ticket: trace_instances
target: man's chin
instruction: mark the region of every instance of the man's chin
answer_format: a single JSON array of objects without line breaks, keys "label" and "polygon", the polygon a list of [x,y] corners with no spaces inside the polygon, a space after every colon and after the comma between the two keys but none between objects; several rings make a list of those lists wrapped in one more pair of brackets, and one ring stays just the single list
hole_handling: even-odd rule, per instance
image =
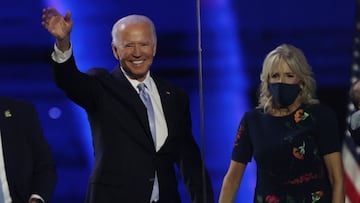
[{"label": "man's chin", "polygon": [[146,73],[137,74],[135,73],[129,73],[131,74],[127,73],[128,76],[132,79],[138,80],[139,81],[143,81],[146,77]]},{"label": "man's chin", "polygon": [[[141,70],[134,68],[135,69],[124,68],[123,68],[123,69],[127,75],[128,76],[132,79],[138,80],[141,79],[145,79],[146,75],[148,70],[143,70],[145,69]],[[134,71],[131,70],[136,70]],[[139,71],[136,71],[137,70]]]}]

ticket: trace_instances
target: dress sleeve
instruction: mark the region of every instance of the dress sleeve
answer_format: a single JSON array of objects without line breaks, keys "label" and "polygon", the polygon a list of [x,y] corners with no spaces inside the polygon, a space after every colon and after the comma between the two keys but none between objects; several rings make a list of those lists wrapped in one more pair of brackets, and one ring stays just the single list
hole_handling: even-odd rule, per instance
[{"label": "dress sleeve", "polygon": [[315,117],[318,127],[316,134],[317,134],[319,146],[319,150],[320,154],[325,155],[330,153],[335,152],[341,151],[341,144],[342,142],[340,134],[338,127],[338,121],[335,112],[327,106],[319,105],[317,109],[316,107],[315,113]]},{"label": "dress sleeve", "polygon": [[243,117],[239,125],[236,135],[232,153],[232,160],[246,164],[251,161],[252,156],[253,152],[253,148],[250,137],[249,133],[249,129],[248,121],[249,115],[247,112]]}]

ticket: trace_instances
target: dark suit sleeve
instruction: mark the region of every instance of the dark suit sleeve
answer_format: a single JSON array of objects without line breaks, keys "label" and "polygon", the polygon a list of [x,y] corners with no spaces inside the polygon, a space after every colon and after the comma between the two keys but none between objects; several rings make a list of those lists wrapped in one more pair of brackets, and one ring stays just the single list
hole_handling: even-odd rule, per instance
[{"label": "dark suit sleeve", "polygon": [[210,203],[214,202],[214,196],[210,178],[207,170],[202,160],[200,151],[198,146],[193,137],[192,132],[192,124],[189,105],[189,98],[185,94],[183,108],[181,112],[184,112],[183,119],[184,139],[182,140],[182,144],[177,162],[178,165],[188,191],[190,192],[191,199],[192,203]]},{"label": "dark suit sleeve", "polygon": [[58,63],[52,60],[52,65],[55,83],[59,88],[63,90],[68,97],[77,104],[87,110],[95,109],[96,100],[103,91],[99,86],[99,83],[95,81],[94,75],[99,74],[103,74],[104,70],[100,71],[99,69],[90,70],[89,74],[86,74],[78,70],[75,60],[73,54],[66,62],[62,63]]},{"label": "dark suit sleeve", "polygon": [[33,168],[32,173],[31,194],[37,194],[41,196],[46,202],[50,202],[50,200],[55,188],[57,179],[57,175],[54,161],[52,155],[50,147],[47,142],[45,138],[34,106],[29,104],[26,109],[25,118],[24,118],[27,123],[26,127],[27,129],[29,141],[30,146],[29,147],[33,152]]}]

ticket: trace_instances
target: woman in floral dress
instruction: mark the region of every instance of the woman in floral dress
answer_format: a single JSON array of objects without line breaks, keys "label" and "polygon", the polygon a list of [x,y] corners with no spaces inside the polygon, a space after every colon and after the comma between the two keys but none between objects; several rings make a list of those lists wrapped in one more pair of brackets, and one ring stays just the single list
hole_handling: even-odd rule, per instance
[{"label": "woman in floral dress", "polygon": [[324,105],[320,104],[315,95],[316,85],[312,70],[301,50],[291,45],[284,44],[271,51],[265,58],[261,75],[259,102],[257,108],[245,113],[240,123],[233,148],[232,159],[227,173],[223,181],[219,203],[234,202],[236,194],[241,182],[247,164],[253,157],[256,162],[257,168],[257,179],[254,198],[255,203],[345,203],[342,159],[341,161],[341,138],[338,131],[336,115],[331,109]]}]

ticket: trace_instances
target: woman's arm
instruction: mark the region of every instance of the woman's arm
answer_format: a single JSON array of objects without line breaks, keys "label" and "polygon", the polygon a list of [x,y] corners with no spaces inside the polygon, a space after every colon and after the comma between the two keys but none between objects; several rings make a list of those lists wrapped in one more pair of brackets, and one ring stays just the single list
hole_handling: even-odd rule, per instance
[{"label": "woman's arm", "polygon": [[331,153],[324,156],[325,163],[328,171],[330,182],[332,186],[332,203],[344,203],[345,201],[344,177],[343,166],[342,162],[341,153],[339,152],[333,152],[335,153]]},{"label": "woman's arm", "polygon": [[228,171],[224,178],[219,200],[219,203],[231,203],[235,201],[236,194],[240,185],[246,166],[245,164],[233,161],[231,161]]}]

